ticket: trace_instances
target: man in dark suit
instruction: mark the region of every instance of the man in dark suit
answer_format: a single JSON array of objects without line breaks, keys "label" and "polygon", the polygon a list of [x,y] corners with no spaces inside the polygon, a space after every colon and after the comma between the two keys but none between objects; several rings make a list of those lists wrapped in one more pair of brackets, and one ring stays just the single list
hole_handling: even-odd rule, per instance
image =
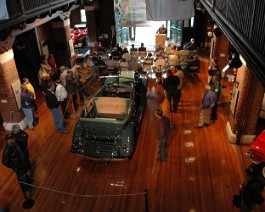
[{"label": "man in dark suit", "polygon": [[169,68],[167,71],[167,78],[163,81],[162,86],[164,88],[166,95],[166,97],[170,104],[170,110],[171,112],[175,112],[177,111],[178,99],[178,95],[177,88],[180,83],[180,81],[178,77],[173,75],[172,76],[172,72]]},{"label": "man in dark suit", "polygon": [[167,34],[167,30],[164,26],[164,25],[163,23],[159,29],[158,29],[156,33],[159,34]]}]

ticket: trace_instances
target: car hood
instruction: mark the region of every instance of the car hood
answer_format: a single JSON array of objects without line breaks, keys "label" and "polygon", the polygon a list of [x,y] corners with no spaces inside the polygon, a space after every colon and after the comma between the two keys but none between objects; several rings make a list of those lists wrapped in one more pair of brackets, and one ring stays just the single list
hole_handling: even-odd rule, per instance
[{"label": "car hood", "polygon": [[262,162],[264,162],[265,160],[265,129],[256,139],[251,145],[250,150],[251,153],[255,156]]}]

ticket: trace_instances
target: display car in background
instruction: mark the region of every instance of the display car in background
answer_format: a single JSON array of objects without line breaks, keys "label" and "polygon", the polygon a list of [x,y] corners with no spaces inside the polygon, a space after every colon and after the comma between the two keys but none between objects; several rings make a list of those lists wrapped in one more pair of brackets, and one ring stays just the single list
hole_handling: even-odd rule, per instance
[{"label": "display car in background", "polygon": [[247,173],[252,175],[259,176],[265,178],[265,130],[262,132],[261,132],[254,142],[251,145],[249,150],[246,154],[250,159],[253,163],[247,168]]},{"label": "display car in background", "polygon": [[73,46],[78,45],[78,43],[82,44],[83,46],[86,38],[87,33],[88,35],[88,31],[85,24],[76,24],[72,30],[71,28],[71,38],[73,42]]},{"label": "display car in background", "polygon": [[75,127],[72,142],[71,152],[91,158],[102,158],[106,159],[132,157],[135,149],[146,102],[146,95],[148,82],[146,77],[134,76],[134,71],[123,71],[120,76],[109,76],[101,77],[102,86],[96,94],[91,98],[85,101],[83,109],[80,118]]}]

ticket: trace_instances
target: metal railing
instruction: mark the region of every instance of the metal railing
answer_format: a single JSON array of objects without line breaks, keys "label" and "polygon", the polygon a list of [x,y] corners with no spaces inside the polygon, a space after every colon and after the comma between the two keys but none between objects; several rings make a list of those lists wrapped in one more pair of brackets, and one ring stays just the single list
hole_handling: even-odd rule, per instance
[{"label": "metal railing", "polygon": [[22,22],[24,22],[33,17],[36,16],[49,12],[53,12],[53,10],[67,10],[68,7],[73,4],[81,4],[81,0],[27,0],[7,0],[6,3],[7,8],[9,16],[9,19],[3,20],[0,21],[0,31],[13,26]]}]

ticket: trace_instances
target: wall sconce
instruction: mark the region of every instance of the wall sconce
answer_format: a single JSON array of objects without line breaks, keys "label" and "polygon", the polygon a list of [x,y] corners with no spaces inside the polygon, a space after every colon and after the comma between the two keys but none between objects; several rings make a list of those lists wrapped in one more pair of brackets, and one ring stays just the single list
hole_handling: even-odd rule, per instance
[{"label": "wall sconce", "polygon": [[214,36],[213,35],[213,34],[210,30],[208,33],[207,31],[207,36],[210,37]]}]

